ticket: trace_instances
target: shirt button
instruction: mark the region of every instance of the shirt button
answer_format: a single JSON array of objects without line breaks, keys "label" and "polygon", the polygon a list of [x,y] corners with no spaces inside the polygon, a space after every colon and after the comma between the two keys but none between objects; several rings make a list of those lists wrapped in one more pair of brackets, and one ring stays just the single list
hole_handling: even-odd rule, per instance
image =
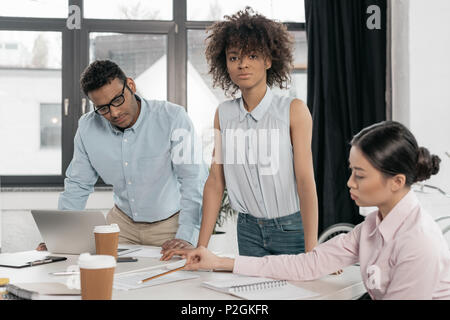
[{"label": "shirt button", "polygon": [[125,162],[125,166],[128,166],[128,162]]},{"label": "shirt button", "polygon": [[124,142],[127,142],[127,139],[124,139]]},{"label": "shirt button", "polygon": [[134,200],[136,199],[131,199],[132,202],[136,201]]},{"label": "shirt button", "polygon": [[127,183],[130,185],[133,183],[130,181]]}]

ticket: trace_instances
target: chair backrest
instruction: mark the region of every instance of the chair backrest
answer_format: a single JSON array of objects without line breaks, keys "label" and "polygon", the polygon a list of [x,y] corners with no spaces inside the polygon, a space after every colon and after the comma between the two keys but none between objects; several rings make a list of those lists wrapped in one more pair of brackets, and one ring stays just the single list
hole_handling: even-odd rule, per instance
[{"label": "chair backrest", "polygon": [[353,224],[345,223],[339,223],[331,226],[325,229],[321,234],[318,239],[318,244],[325,242],[334,237],[338,235],[338,234],[350,232],[354,227],[354,225]]}]

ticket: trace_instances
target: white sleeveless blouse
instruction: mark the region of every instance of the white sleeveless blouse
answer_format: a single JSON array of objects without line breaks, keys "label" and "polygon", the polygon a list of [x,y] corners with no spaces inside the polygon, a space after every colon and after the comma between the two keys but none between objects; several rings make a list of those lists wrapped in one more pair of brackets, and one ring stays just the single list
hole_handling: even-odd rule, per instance
[{"label": "white sleeveless blouse", "polygon": [[223,102],[218,106],[221,133],[222,149],[222,157],[225,179],[231,205],[233,209],[256,217],[269,219],[286,216],[299,211],[299,200],[294,170],[293,151],[290,136],[290,104],[294,98],[274,95],[268,86],[266,94],[257,107],[250,112],[245,109],[242,98]]}]

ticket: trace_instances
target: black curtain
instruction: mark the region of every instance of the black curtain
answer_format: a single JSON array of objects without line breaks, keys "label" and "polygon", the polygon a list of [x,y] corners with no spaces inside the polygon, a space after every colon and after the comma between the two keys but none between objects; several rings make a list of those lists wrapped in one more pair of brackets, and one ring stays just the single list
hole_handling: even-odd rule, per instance
[{"label": "black curtain", "polygon": [[[348,167],[349,143],[353,135],[363,128],[386,118],[386,101],[385,97],[386,81],[386,20],[387,0],[305,0],[306,27],[308,46],[308,79],[307,102],[313,118],[313,129],[312,148],[319,205],[319,233],[332,224],[343,222],[357,224],[363,221],[363,217],[359,215],[359,210],[351,198],[346,184],[350,174]],[[368,6],[376,5],[379,9],[378,13],[371,11],[367,14]]]}]

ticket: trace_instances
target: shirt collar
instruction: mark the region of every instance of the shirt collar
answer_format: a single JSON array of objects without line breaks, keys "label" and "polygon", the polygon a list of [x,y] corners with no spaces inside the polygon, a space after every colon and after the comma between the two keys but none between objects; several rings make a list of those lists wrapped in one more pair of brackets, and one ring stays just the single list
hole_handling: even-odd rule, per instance
[{"label": "shirt collar", "polygon": [[371,232],[369,236],[372,236],[378,229],[383,238],[386,242],[390,241],[394,236],[397,231],[406,219],[411,215],[413,210],[419,203],[417,198],[413,190],[410,190],[394,207],[382,221],[380,217],[382,213],[378,212],[376,216],[376,225],[375,229]]},{"label": "shirt collar", "polygon": [[240,102],[239,100],[240,115],[239,119],[241,122],[246,118],[247,114],[249,114],[257,121],[259,121],[264,115],[268,109],[270,107],[273,95],[273,94],[271,90],[267,85],[266,90],[266,92],[263,98],[257,106],[250,112],[247,111],[244,106],[243,98],[241,97]]},{"label": "shirt collar", "polygon": [[[136,131],[143,121],[143,120],[146,116],[148,107],[147,101],[145,99],[141,99],[137,94],[135,94],[136,100],[140,102],[141,104],[140,108],[140,112],[137,120],[134,125],[130,128],[127,128],[134,132]],[[123,133],[123,131],[122,131],[115,126],[111,124],[108,120],[104,119],[109,122],[108,123],[112,131],[117,134]]]}]

